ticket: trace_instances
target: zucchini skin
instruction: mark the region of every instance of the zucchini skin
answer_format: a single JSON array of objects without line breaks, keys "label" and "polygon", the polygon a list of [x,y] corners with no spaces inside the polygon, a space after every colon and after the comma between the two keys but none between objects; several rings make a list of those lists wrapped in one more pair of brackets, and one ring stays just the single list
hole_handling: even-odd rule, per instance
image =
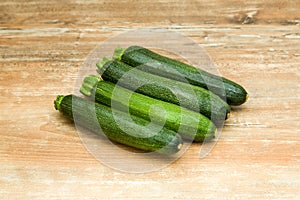
[{"label": "zucchini skin", "polygon": [[[216,94],[226,101],[230,105],[237,106],[242,104],[246,102],[248,98],[248,94],[246,90],[240,85],[228,79],[215,75],[181,62],[158,54],[148,49],[138,46],[130,46],[118,56],[119,60],[128,64],[134,67],[145,65],[142,69],[144,71],[176,80],[182,81],[183,77],[191,84],[208,89]],[[174,73],[175,70],[178,73]]]},{"label": "zucchini skin", "polygon": [[[58,96],[54,103],[56,109],[60,111],[64,116],[77,123],[81,126],[98,134],[104,133],[110,140],[146,151],[156,151],[163,154],[173,154],[179,151],[183,142],[181,137],[173,131],[167,129],[163,129],[157,134],[151,137],[151,130],[143,127],[137,130],[134,125],[135,122],[130,122],[124,119],[124,113],[119,111],[112,113],[112,110],[108,107],[88,100],[83,98],[72,95],[65,96]],[[133,132],[137,132],[144,137],[136,137],[126,133],[120,129],[115,119],[118,119],[118,123],[126,127]],[[135,121],[141,124],[146,124],[145,120],[135,117]],[[150,137],[146,136],[150,135]]]},{"label": "zucchini skin", "polygon": [[[122,62],[115,60],[107,61],[103,66],[98,66],[98,71],[103,79],[126,88],[151,97],[178,105],[202,114],[213,121],[217,126],[222,124],[229,115],[230,111],[230,106],[216,95],[206,89],[170,79],[145,72],[130,66]],[[134,90],[137,85],[141,85],[142,86]]]},{"label": "zucchini skin", "polygon": [[[193,111],[184,108],[174,104],[149,97],[139,93],[133,92],[125,88],[116,85],[110,82],[104,81],[98,77],[91,75],[85,78],[82,85],[81,90],[82,93],[95,99],[95,101],[109,106],[113,103],[114,107],[125,112],[129,110],[130,114],[140,117],[148,121],[152,118],[154,122],[160,123],[164,122],[163,126],[169,129],[180,133],[183,138],[197,142],[202,142],[206,139],[207,140],[214,138],[214,135],[217,129],[213,123],[205,116]],[[151,110],[154,106],[158,106],[157,109]]]}]

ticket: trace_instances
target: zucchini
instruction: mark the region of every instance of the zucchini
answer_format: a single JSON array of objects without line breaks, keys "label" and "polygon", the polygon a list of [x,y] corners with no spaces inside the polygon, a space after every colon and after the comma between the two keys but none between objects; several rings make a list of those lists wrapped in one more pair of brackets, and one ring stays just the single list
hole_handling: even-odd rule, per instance
[{"label": "zucchini", "polygon": [[80,91],[85,95],[95,99],[95,101],[104,104],[108,106],[112,106],[117,109],[125,112],[129,110],[130,114],[140,117],[148,121],[153,120],[153,123],[161,124],[165,127],[176,132],[179,132],[184,139],[192,140],[196,142],[203,142],[204,140],[213,138],[216,131],[215,125],[206,117],[198,113],[181,107],[177,105],[156,99],[137,93],[116,85],[110,82],[105,81],[98,77],[93,75],[86,76],[81,87]]},{"label": "zucchini", "polygon": [[[55,109],[60,111],[63,115],[87,129],[99,134],[103,133],[112,141],[147,151],[157,151],[164,154],[172,154],[178,152],[182,146],[182,140],[180,136],[173,131],[166,129],[161,129],[161,131],[155,135],[153,135],[152,130],[145,128],[140,124],[146,124],[145,120],[140,118],[134,117],[136,122],[139,122],[140,126],[135,126],[138,124],[124,119],[125,113],[118,111],[113,112],[109,107],[88,100],[83,98],[72,95],[62,96],[60,94],[54,102]],[[126,126],[126,129],[130,131],[126,133],[118,125]],[[132,135],[133,132],[139,135]]]},{"label": "zucchini", "polygon": [[213,121],[217,125],[222,124],[225,119],[229,117],[230,109],[229,105],[213,93],[205,89],[185,83],[148,73],[132,67],[122,62],[115,60],[109,60],[105,58],[97,64],[98,69],[97,70],[101,75],[101,77],[105,80],[145,95],[181,106],[194,111],[199,112]]},{"label": "zucchini", "polygon": [[115,52],[113,57],[134,67],[141,66],[145,66],[140,69],[147,72],[180,81],[187,81],[191,84],[202,87],[208,89],[216,94],[226,101],[229,105],[233,105],[235,106],[240,105],[246,102],[248,98],[248,94],[246,90],[240,85],[230,80],[223,77],[217,76],[200,69],[173,59],[160,55],[148,49],[138,46],[131,46],[126,49],[120,48],[116,48]]}]

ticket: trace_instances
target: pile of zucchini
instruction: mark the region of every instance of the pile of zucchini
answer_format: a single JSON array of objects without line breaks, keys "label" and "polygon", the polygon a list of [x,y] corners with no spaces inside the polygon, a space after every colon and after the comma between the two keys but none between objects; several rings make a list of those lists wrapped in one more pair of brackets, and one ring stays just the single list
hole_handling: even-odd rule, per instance
[{"label": "pile of zucchini", "polygon": [[108,138],[113,141],[146,151],[155,151],[165,154],[174,154],[180,150],[184,141],[202,142],[214,138],[217,128],[223,125],[224,121],[230,117],[230,106],[237,106],[246,102],[248,97],[246,90],[240,85],[223,77],[217,76],[174,59],[163,56],[143,47],[137,46],[131,46],[127,48],[116,48],[112,59],[105,58],[97,64],[97,71],[101,76],[90,75],[84,78],[80,91],[86,98],[70,95],[65,96],[59,95],[54,102],[55,109],[60,111],[63,115],[95,133],[103,134]]}]

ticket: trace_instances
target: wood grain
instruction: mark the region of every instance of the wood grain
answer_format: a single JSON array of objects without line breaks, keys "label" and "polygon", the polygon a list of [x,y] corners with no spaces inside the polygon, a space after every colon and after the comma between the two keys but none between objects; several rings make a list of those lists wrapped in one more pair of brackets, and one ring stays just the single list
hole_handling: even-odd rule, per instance
[{"label": "wood grain", "polygon": [[[0,1],[0,95],[0,199],[184,199],[300,199],[300,193],[300,130],[300,55],[299,2],[287,0],[239,2],[235,0],[223,1],[219,0],[207,1],[108,1],[25,1],[21,0],[9,1]],[[74,125],[63,118],[53,107],[53,101],[58,94],[72,93],[80,67],[90,52],[100,43],[117,34],[140,27],[164,28],[177,31],[191,38],[205,48],[217,66],[221,74],[242,84],[250,92],[250,99],[244,106],[232,108],[232,117],[226,122],[221,136],[216,145],[207,157],[199,159],[200,144],[195,144],[178,160],[169,166],[156,172],[141,174],[131,174],[119,172],[100,163],[86,150],[76,132]]]}]

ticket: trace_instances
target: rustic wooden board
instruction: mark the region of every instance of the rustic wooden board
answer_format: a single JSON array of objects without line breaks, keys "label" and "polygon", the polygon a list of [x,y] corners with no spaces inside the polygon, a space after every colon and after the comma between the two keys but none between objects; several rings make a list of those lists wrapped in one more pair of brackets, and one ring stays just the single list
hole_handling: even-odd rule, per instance
[{"label": "rustic wooden board", "polygon": [[[0,110],[0,199],[7,199],[142,199],[146,198],[163,199],[300,199],[300,122],[300,40],[299,17],[300,5],[298,1],[256,1],[242,2],[234,0],[226,1],[217,0],[209,1],[156,1],[87,1],[4,1],[0,1]],[[115,35],[131,29],[142,27],[165,28],[179,32],[192,38],[206,49],[222,74],[244,85],[250,93],[250,99],[246,104],[238,108],[233,108],[232,117],[226,122],[221,137],[209,155],[203,159],[199,158],[199,144],[195,144],[176,162],[159,171],[145,174],[131,174],[115,171],[97,161],[84,147],[76,132],[74,125],[63,118],[53,107],[53,101],[58,94],[72,93],[80,67],[89,53],[101,42]]]}]

